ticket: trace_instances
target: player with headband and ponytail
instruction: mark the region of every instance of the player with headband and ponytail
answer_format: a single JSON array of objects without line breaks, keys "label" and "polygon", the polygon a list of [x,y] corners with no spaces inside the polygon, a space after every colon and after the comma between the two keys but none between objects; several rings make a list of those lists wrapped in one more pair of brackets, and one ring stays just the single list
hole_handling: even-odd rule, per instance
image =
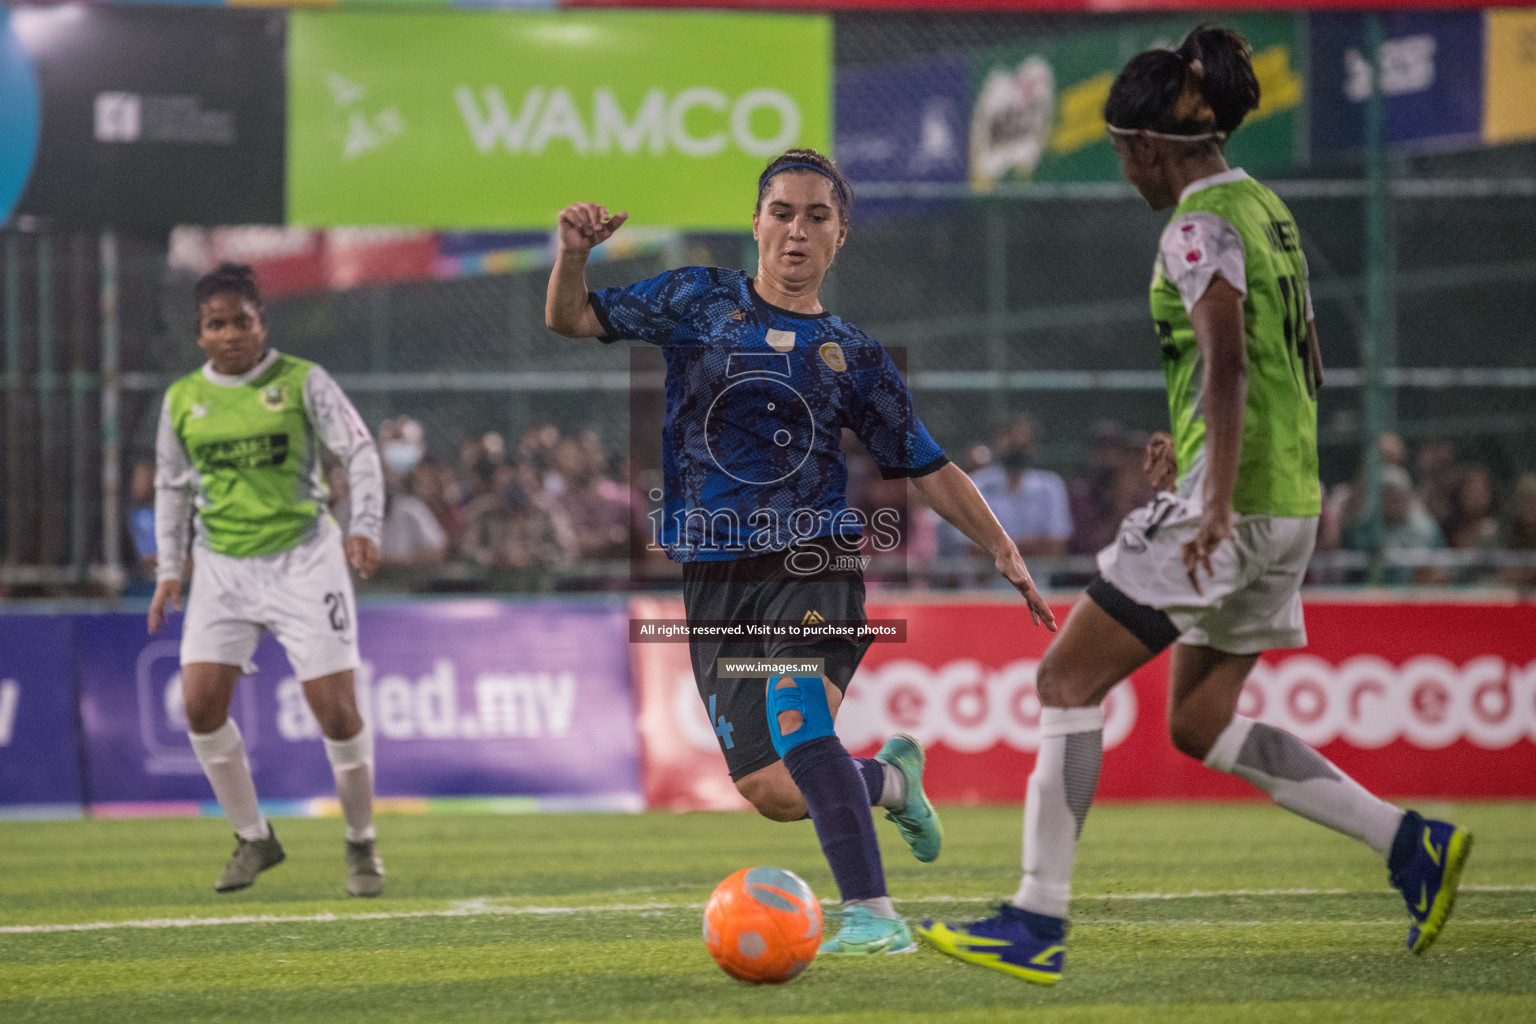
[{"label": "player with headband and ponytail", "polygon": [[1427,820],[1378,799],[1293,734],[1234,713],[1245,679],[1262,651],[1306,645],[1299,591],[1314,545],[1321,502],[1316,439],[1316,389],[1323,383],[1320,352],[1296,221],[1273,192],[1224,160],[1224,142],[1260,100],[1247,41],[1228,29],[1198,28],[1175,50],[1150,50],[1131,59],[1112,85],[1103,113],[1125,176],[1154,209],[1175,208],[1161,237],[1151,288],[1151,312],[1166,374],[1172,431],[1149,444],[1146,469],[1162,494],[1124,520],[1115,543],[1098,553],[1099,572],[1045,654],[1037,673],[1042,737],[1026,798],[1023,884],[996,916],[961,927],[927,922],[918,931],[948,954],[1042,984],[1061,978],[1071,873],[1076,846],[1096,788],[1102,757],[1103,700],[1111,688],[1172,645],[1168,722],[1179,751],[1255,785],[1284,808],[1363,842],[1384,859],[1410,913],[1408,947],[1417,954],[1432,944],[1450,912],[1472,836],[1449,823]]},{"label": "player with headband and ponytail", "polygon": [[[864,444],[886,478],[908,478],[917,494],[979,546],[993,553],[998,571],[1024,595],[1034,622],[1055,625],[1018,552],[967,475],[949,462],[916,415],[910,394],[891,357],[872,337],[822,307],[818,292],[848,232],[853,192],[832,161],[812,149],[792,149],[769,163],[759,178],[752,225],[760,256],[756,273],[699,266],[676,269],[627,287],[588,291],[584,268],[592,248],[609,238],[627,218],[593,203],[574,203],[558,215],[559,251],[547,290],[546,323],[567,338],[634,339],[662,346],[666,361],[662,546],[683,568],[685,610],[690,623],[865,622],[864,581],[856,557],[863,525],[848,506],[841,432],[849,428]],[[869,807],[884,807],[919,860],[932,861],[941,851],[940,823],[922,790],[923,749],[913,737],[897,735],[874,758],[852,759],[835,735],[833,720],[869,640],[844,638],[715,638],[693,634],[689,642],[696,682],[737,789],[762,815],[780,822],[810,817],[843,899],[842,927],[822,953],[881,954],[912,950],[912,934],[889,900]],[[718,671],[724,658],[781,659],[820,659],[822,672],[734,679]]]}]

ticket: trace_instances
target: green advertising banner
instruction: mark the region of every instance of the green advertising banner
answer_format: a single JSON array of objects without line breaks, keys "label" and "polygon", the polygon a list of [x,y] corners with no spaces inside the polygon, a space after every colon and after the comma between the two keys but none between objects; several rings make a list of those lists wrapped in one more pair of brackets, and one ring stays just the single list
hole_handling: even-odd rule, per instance
[{"label": "green advertising banner", "polygon": [[831,138],[832,24],[826,17],[700,13],[523,13],[454,11],[435,13],[295,12],[289,26],[288,218],[305,225],[405,225],[440,228],[548,228],[562,206],[584,199],[629,212],[635,223],[698,229],[743,229],[749,224],[757,176],[768,160],[793,145],[829,150]]},{"label": "green advertising banner", "polygon": [[[1128,59],[1147,48],[1176,46],[1197,21],[1180,19],[1128,25],[1112,30],[1050,37],[1033,46],[999,48],[980,55],[975,63],[975,92],[971,122],[971,181],[976,191],[985,192],[1004,180],[1086,181],[1118,179],[1121,171],[1106,134],[1101,112],[1116,74]],[[1228,143],[1228,162],[1257,172],[1293,165],[1296,157],[1297,114],[1304,92],[1298,19],[1288,14],[1222,18],[1222,26],[1236,29],[1250,41],[1262,102]]]}]

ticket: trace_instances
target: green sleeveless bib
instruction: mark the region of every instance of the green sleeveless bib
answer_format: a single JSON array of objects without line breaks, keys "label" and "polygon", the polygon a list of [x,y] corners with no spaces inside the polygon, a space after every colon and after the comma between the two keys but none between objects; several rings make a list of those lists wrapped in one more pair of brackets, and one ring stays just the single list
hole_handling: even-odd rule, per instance
[{"label": "green sleeveless bib", "polygon": [[304,383],[314,363],[281,354],[265,372],[244,385],[225,387],[208,380],[201,369],[173,383],[166,394],[173,426],[199,477],[197,511],[205,544],[214,552],[242,558],[288,550],[305,540],[324,511],[325,488],[319,476],[316,443],[303,402]]}]

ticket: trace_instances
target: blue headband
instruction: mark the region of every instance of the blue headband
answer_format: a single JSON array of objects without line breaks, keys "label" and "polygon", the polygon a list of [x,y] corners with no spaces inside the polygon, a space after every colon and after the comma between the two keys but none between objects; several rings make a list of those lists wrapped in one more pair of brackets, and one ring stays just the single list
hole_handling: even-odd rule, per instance
[{"label": "blue headband", "polygon": [[839,201],[846,206],[847,200],[842,184],[831,174],[823,168],[817,165],[809,163],[799,162],[784,164],[764,174],[760,180],[759,185],[760,190],[774,176],[784,171],[795,169],[806,169],[818,174],[830,181],[833,185]]}]

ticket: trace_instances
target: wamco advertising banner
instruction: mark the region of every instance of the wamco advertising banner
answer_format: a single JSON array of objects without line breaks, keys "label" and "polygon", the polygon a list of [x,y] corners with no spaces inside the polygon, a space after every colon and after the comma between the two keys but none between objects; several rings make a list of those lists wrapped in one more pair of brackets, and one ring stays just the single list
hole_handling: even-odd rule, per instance
[{"label": "wamco advertising banner", "polygon": [[123,8],[73,4],[0,11],[0,219],[27,214],[69,226],[167,226],[178,223],[281,222],[283,215],[284,135],[284,14],[280,12]]},{"label": "wamco advertising banner", "polygon": [[[1115,76],[1128,58],[1148,48],[1175,46],[1198,23],[1192,18],[1125,25],[1113,30],[1048,37],[1032,47],[1009,46],[980,54],[976,62],[975,96],[970,117],[970,166],[973,188],[985,193],[1004,180],[1086,181],[1119,179],[1120,168],[1106,134],[1102,111]],[[1228,161],[1256,172],[1290,166],[1295,156],[1296,116],[1304,91],[1299,59],[1302,20],[1290,15],[1227,17],[1221,23],[1242,33],[1252,46],[1254,65],[1261,89],[1261,102],[1228,145]]]},{"label": "wamco advertising banner", "polygon": [[289,221],[300,224],[386,224],[431,227],[549,228],[560,207],[584,199],[629,212],[634,222],[697,229],[744,229],[750,221],[756,176],[770,158],[795,145],[828,149],[831,136],[831,22],[828,18],[714,13],[533,13],[512,17],[492,12],[390,13],[293,13],[289,30]]}]

